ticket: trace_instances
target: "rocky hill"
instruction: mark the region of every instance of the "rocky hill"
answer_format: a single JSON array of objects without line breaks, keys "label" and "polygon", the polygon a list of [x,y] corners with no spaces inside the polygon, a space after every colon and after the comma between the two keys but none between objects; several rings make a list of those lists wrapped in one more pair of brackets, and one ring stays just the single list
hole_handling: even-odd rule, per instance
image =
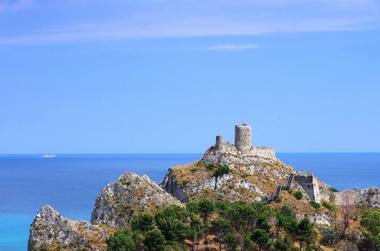
[{"label": "rocky hill", "polygon": [[92,215],[92,222],[74,221],[64,217],[51,207],[47,205],[41,208],[30,227],[30,231],[28,247],[29,250],[106,250],[106,238],[118,228],[125,227],[129,224],[129,219],[141,212],[153,212],[162,206],[173,204],[182,205],[179,201],[166,192],[159,186],[145,176],[140,176],[134,173],[128,172],[119,177],[117,181],[108,185],[101,191],[97,197]]},{"label": "rocky hill", "polygon": [[[249,151],[242,153],[234,149],[226,151],[219,151],[213,146],[208,149],[201,160],[191,164],[178,166],[169,169],[161,185],[164,189],[182,202],[186,202],[190,200],[205,197],[211,198],[217,200],[225,200],[236,201],[241,200],[246,201],[266,203],[275,194],[278,187],[287,187],[290,174],[299,177],[310,177],[314,179],[314,184],[311,182],[305,186],[317,186],[318,192],[318,202],[325,201],[330,201],[334,196],[326,184],[322,182],[315,176],[294,170],[276,158],[273,149],[262,147],[253,148]],[[313,193],[309,193],[299,182],[293,180],[287,189],[279,193],[273,206],[280,207],[286,204],[291,205],[300,216],[307,214],[318,223],[329,225],[331,220],[331,212],[326,209],[317,209],[308,202],[315,200]],[[219,176],[215,174],[217,168],[224,165],[229,166],[229,173]],[[303,194],[303,198],[298,200],[291,194],[298,191]]]},{"label": "rocky hill", "polygon": [[180,204],[180,202],[167,193],[159,186],[152,181],[146,176],[140,176],[134,173],[129,172],[119,177],[118,181],[107,185],[99,194],[96,199],[95,207],[92,213],[91,222],[94,224],[105,224],[114,227],[124,227],[128,225],[130,218],[141,212],[152,212],[165,205],[170,204]]},{"label": "rocky hill", "polygon": [[216,144],[210,147],[199,161],[189,164],[170,168],[159,186],[147,177],[128,172],[120,176],[118,180],[104,187],[97,197],[91,219],[91,223],[75,221],[65,218],[50,206],[43,206],[30,226],[29,250],[106,250],[105,240],[118,229],[128,227],[132,218],[143,212],[152,213],[165,206],[173,204],[183,207],[182,203],[206,197],[210,199],[219,200],[254,202],[268,204],[276,210],[286,205],[291,207],[299,218],[308,217],[318,225],[326,227],[334,224],[335,206],[358,203],[369,206],[380,207],[380,193],[378,188],[338,192],[330,188],[314,175],[298,171],[280,161],[272,148],[254,146],[251,142],[251,128],[246,125],[237,125],[236,130],[236,140],[235,144],[224,142],[221,136],[217,136]]},{"label": "rocky hill", "polygon": [[66,218],[50,206],[46,205],[39,210],[30,228],[30,233],[28,246],[28,250],[71,250],[76,249],[83,250],[106,250],[106,246],[105,241],[110,231],[109,227],[93,225],[87,222],[75,221]]}]

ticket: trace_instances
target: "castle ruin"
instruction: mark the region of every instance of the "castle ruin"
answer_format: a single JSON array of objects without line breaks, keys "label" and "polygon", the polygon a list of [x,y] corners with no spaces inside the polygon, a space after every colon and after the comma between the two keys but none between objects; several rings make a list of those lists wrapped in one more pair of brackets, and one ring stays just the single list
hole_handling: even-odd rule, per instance
[{"label": "castle ruin", "polygon": [[310,198],[310,200],[320,203],[321,199],[321,196],[319,188],[319,182],[313,174],[309,173],[300,173],[295,176],[295,180],[300,184],[303,189],[308,195]]},{"label": "castle ruin", "polygon": [[267,147],[261,147],[253,145],[252,140],[252,129],[250,125],[244,124],[239,124],[235,125],[235,143],[233,144],[227,141],[224,141],[223,136],[220,135],[216,136],[216,140],[215,144],[212,148],[212,150],[221,153],[228,153],[234,155],[242,155],[262,157],[263,158],[276,160],[274,149]]},{"label": "castle ruin", "polygon": [[[259,158],[262,161],[267,161],[271,162],[276,161],[276,157],[274,149],[267,147],[263,147],[255,146],[252,142],[252,127],[244,123],[235,125],[235,141],[233,145],[227,141],[224,141],[223,136],[220,135],[216,136],[216,140],[215,145],[210,148],[203,157],[203,161],[207,164],[213,164],[221,161],[226,162],[245,164],[245,165],[257,162]],[[293,180],[299,184],[312,201],[321,202],[321,196],[319,188],[319,182],[314,175],[307,173],[295,172],[289,176],[288,184],[284,185],[278,183],[277,189],[272,196],[273,198],[266,202],[269,202],[278,197],[279,198],[281,190],[288,190],[292,184]]]}]

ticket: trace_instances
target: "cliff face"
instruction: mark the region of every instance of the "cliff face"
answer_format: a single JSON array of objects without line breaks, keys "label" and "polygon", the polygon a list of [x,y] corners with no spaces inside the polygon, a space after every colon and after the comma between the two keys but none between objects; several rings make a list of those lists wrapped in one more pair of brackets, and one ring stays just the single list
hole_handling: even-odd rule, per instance
[{"label": "cliff face", "polygon": [[115,182],[107,185],[98,195],[92,215],[92,223],[71,220],[64,217],[51,207],[47,206],[42,207],[30,227],[29,244],[29,250],[106,250],[106,240],[109,234],[113,232],[117,228],[126,227],[129,223],[130,217],[136,215],[140,212],[150,212],[169,204],[181,204],[181,203],[148,178],[132,173],[125,173]]},{"label": "cliff face", "polygon": [[[203,159],[193,164],[178,166],[170,169],[161,184],[164,189],[175,197],[184,202],[188,200],[205,196],[217,199],[255,201],[259,201],[271,195],[278,185],[286,183],[289,175],[294,172],[292,169],[276,159],[272,149],[268,148],[268,153],[259,152],[252,149],[250,152],[243,154],[232,148],[227,151],[218,151],[212,147],[204,154]],[[230,172],[220,177],[215,177],[215,171],[213,167],[224,164],[230,167]]]},{"label": "cliff face", "polygon": [[30,233],[28,246],[28,250],[71,250],[75,249],[80,250],[106,250],[106,246],[105,241],[108,235],[109,229],[103,228],[86,222],[74,221],[64,217],[50,206],[46,205],[39,210],[30,228]]},{"label": "cliff face", "polygon": [[131,217],[136,215],[140,212],[151,212],[162,206],[170,204],[180,204],[180,202],[165,191],[146,176],[142,176],[132,173],[127,173],[119,177],[118,181],[107,185],[99,194],[96,199],[95,207],[92,213],[91,222],[94,224],[104,224],[115,227],[124,227],[128,225]]},{"label": "cliff face", "polygon": [[347,190],[337,193],[337,195],[336,200],[338,205],[357,204],[361,204],[366,206],[380,208],[380,189],[378,188],[357,189],[359,188],[352,190]]}]

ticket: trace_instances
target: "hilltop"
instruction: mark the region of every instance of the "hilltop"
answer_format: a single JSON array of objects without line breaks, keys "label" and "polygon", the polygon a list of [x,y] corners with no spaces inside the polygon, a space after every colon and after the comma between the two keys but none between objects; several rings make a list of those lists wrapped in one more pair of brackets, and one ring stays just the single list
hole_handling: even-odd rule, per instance
[{"label": "hilltop", "polygon": [[[196,242],[203,251],[209,242],[214,244],[219,243],[221,249],[225,250],[226,246],[215,235],[221,230],[209,224],[217,219],[230,216],[231,210],[243,210],[254,211],[266,219],[265,228],[255,230],[253,225],[244,226],[251,231],[261,230],[272,236],[276,223],[270,221],[271,217],[279,221],[284,217],[294,224],[309,224],[310,230],[315,226],[321,234],[336,227],[340,217],[345,217],[343,210],[359,204],[363,207],[379,207],[380,190],[376,188],[372,189],[339,192],[328,186],[313,174],[295,170],[277,158],[273,148],[256,146],[252,142],[252,129],[248,124],[235,125],[235,143],[224,142],[223,136],[217,136],[215,144],[208,148],[201,159],[193,163],[170,168],[159,186],[147,177],[131,173],[125,173],[116,181],[102,189],[96,199],[90,222],[78,222],[63,217],[58,211],[47,205],[40,210],[30,228],[29,250],[107,250],[106,240],[114,241],[120,238],[133,238],[135,249],[126,250],[146,250],[142,247],[138,248],[146,231],[157,237],[157,231],[165,232],[160,223],[169,224],[172,218],[167,219],[167,214],[173,214],[177,211],[182,213],[184,228],[193,221],[194,209],[208,203],[214,205],[209,215],[198,214],[206,229],[209,227],[210,236],[206,234],[202,238],[198,236]],[[136,220],[150,224],[149,231],[146,229],[136,233],[124,232],[118,237],[121,229],[130,229]],[[361,232],[360,217],[350,215],[349,223],[343,231]],[[184,234],[181,245],[194,248],[195,240],[186,239]],[[292,230],[288,229],[281,235],[276,231],[276,238],[285,238]],[[177,238],[168,233],[163,239]],[[178,223],[170,223],[171,228],[175,228]],[[235,229],[238,235],[242,238],[242,233]],[[159,217],[165,217],[164,222]],[[317,240],[314,235],[313,240]]]}]

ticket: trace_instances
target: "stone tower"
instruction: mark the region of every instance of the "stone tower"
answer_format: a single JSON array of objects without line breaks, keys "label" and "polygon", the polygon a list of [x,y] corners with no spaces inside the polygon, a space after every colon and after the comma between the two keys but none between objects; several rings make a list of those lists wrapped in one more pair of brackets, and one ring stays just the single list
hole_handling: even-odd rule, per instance
[{"label": "stone tower", "polygon": [[235,145],[240,152],[244,153],[248,151],[252,148],[251,135],[251,126],[250,126],[246,124],[238,124],[236,125],[235,126]]},{"label": "stone tower", "polygon": [[220,151],[224,150],[223,147],[224,143],[223,140],[223,136],[219,135],[217,136],[216,137],[216,142],[215,146],[216,150]]}]

